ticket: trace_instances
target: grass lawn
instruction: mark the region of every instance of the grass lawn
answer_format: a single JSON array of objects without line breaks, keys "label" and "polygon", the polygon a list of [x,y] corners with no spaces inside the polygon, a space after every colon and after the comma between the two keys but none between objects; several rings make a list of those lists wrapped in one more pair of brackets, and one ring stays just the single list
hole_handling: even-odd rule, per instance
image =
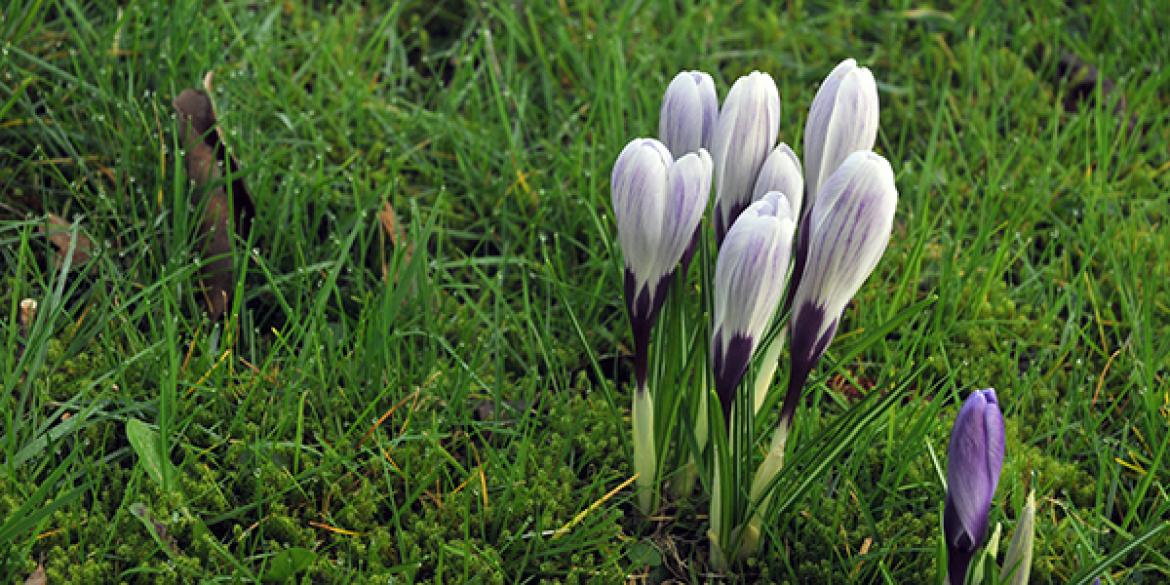
[{"label": "grass lawn", "polygon": [[[877,147],[894,167],[900,196],[890,248],[849,309],[798,416],[808,435],[841,416],[861,395],[896,390],[903,398],[769,530],[764,553],[727,580],[798,583],[936,583],[947,437],[962,397],[975,388],[996,387],[1007,419],[1007,457],[992,516],[1009,537],[1030,486],[1039,496],[1033,583],[1162,583],[1170,579],[1170,238],[1164,224],[1170,212],[1170,13],[1152,3],[974,2],[935,7],[907,2],[880,8],[796,1],[779,8],[754,0],[680,8],[666,2],[404,2],[308,6],[299,2],[107,2],[11,0],[0,20],[0,574],[18,584],[43,565],[49,583],[305,582],[310,583],[708,581],[705,494],[674,503],[649,520],[634,510],[630,477],[628,329],[609,189],[610,166],[629,138],[655,135],[662,91],[678,70],[697,68],[713,74],[721,98],[736,78],[757,68],[775,76],[782,102],[780,139],[797,146],[817,83],[846,56],[874,70],[883,104]],[[196,282],[207,262],[200,243],[201,189],[188,179],[171,100],[211,71],[221,128],[257,209],[250,233],[232,248],[234,306],[226,320],[210,320]],[[896,317],[904,321],[886,336],[865,336]],[[21,301],[36,299],[36,314],[23,325]],[[73,225],[46,230],[48,213]]]}]

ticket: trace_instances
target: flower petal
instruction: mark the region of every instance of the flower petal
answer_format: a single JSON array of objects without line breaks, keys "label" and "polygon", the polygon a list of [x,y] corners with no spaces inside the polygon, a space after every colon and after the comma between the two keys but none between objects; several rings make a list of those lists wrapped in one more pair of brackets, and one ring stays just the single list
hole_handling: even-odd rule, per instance
[{"label": "flower petal", "polygon": [[666,215],[663,220],[663,235],[660,247],[663,254],[660,259],[664,264],[658,268],[664,274],[670,272],[679,262],[685,251],[691,244],[707,204],[710,188],[712,169],[712,161],[706,150],[700,149],[697,153],[693,152],[685,155],[671,166],[667,179],[667,193]]},{"label": "flower petal", "polygon": [[823,83],[814,98],[806,124],[804,137],[805,179],[807,194],[805,204],[806,209],[812,205],[826,181],[853,151],[873,149],[879,121],[879,103],[876,85],[872,73],[866,68],[859,68],[853,59],[847,59],[836,66]]},{"label": "flower petal", "polygon": [[635,139],[624,148],[615,164],[612,176],[612,196],[619,239],[626,265],[635,277],[636,290],[642,288],[652,279],[661,275],[654,273],[660,251],[666,203],[666,182],[667,172],[674,159],[661,143],[652,139]]},{"label": "flower petal", "polygon": [[962,407],[953,427],[948,453],[947,478],[948,482],[947,501],[952,510],[953,520],[946,528],[948,546],[973,550],[982,544],[987,532],[989,511],[1002,469],[1005,442],[1003,420],[993,389],[972,392]]},{"label": "flower petal", "polygon": [[759,169],[775,144],[779,129],[780,102],[777,88],[772,78],[766,73],[754,72],[737,80],[727,95],[720,113],[712,142],[712,155],[714,160],[716,201],[715,216],[716,238],[720,243],[737,216],[750,202]]},{"label": "flower petal", "polygon": [[709,148],[714,126],[718,111],[718,103],[713,81],[708,74],[698,71],[684,71],[675,76],[665,92],[659,120],[659,138],[675,157],[680,157],[689,152],[696,152],[701,148]]},{"label": "flower petal", "polygon": [[800,160],[788,145],[782,142],[775,148],[762,165],[755,183],[752,200],[758,202],[767,192],[777,191],[783,194],[787,199],[795,217],[799,218],[804,191],[804,182]]}]

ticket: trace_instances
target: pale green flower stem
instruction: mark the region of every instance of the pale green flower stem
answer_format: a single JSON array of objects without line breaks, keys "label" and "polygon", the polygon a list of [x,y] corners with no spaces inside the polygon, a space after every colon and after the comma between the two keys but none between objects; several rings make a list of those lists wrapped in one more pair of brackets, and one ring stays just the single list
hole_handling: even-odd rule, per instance
[{"label": "pale green flower stem", "polygon": [[639,508],[647,515],[653,513],[657,504],[657,461],[654,437],[654,411],[652,394],[644,387],[638,387],[633,394],[633,400],[631,414],[633,430],[634,469],[638,476],[636,483],[636,495]]},{"label": "pale green flower stem", "polygon": [[743,557],[755,556],[762,541],[760,537],[762,533],[762,516],[769,506],[772,493],[768,488],[783,466],[786,443],[789,432],[790,425],[789,421],[782,421],[774,432],[768,452],[753,476],[753,481],[750,496],[752,503],[756,505],[755,511],[749,520],[745,529],[741,551]]}]

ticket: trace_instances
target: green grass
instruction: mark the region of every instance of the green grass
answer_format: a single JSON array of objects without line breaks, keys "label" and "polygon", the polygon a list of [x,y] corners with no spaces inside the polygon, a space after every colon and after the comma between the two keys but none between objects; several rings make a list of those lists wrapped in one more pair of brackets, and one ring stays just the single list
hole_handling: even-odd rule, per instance
[{"label": "green grass", "polygon": [[[409,2],[368,8],[256,3],[130,2],[120,11],[100,2],[15,0],[0,19],[0,572],[19,583],[43,561],[50,583],[236,581],[294,576],[304,582],[619,582],[629,575],[704,581],[707,573],[702,500],[682,503],[650,522],[634,513],[631,488],[603,502],[559,537],[555,532],[630,477],[626,384],[615,372],[628,342],[608,185],[610,165],[628,138],[655,132],[660,94],[678,69],[711,71],[722,95],[737,76],[759,68],[775,76],[783,99],[781,139],[797,146],[815,86],[836,62],[851,55],[874,70],[881,91],[882,125],[877,147],[895,166],[900,197],[891,249],[849,309],[839,337],[812,382],[809,406],[798,416],[810,431],[842,416],[845,388],[903,389],[904,399],[771,527],[768,553],[742,570],[746,581],[920,583],[934,580],[947,432],[966,390],[995,386],[1008,418],[1008,454],[993,516],[1009,535],[1030,484],[1039,491],[1034,583],[1161,582],[1170,577],[1170,380],[1170,238],[1167,234],[1170,134],[1169,17],[1155,6],[969,3],[928,11],[913,3],[877,8],[798,1],[779,9],[751,0],[678,9],[667,3]],[[239,316],[218,324],[200,318],[198,216],[181,160],[170,100],[214,69],[221,122],[258,208],[251,239],[237,246]],[[1064,50],[1082,56],[1119,88],[1067,111],[1056,61]],[[47,212],[67,218],[95,243],[92,260],[65,272],[39,229]],[[413,249],[392,245],[376,218],[385,201],[399,211]],[[887,336],[864,336],[923,299],[936,299]],[[38,299],[39,315],[27,334],[18,327],[20,300]]]}]

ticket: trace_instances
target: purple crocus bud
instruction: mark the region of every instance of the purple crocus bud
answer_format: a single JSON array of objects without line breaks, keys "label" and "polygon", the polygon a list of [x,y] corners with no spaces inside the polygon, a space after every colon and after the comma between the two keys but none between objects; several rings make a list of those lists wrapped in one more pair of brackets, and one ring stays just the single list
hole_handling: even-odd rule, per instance
[{"label": "purple crocus bud", "polygon": [[989,512],[1000,475],[1004,456],[1005,440],[1004,422],[994,389],[975,391],[967,398],[956,419],[952,432],[948,451],[947,490],[944,512],[944,531],[948,556],[948,576],[951,585],[963,585],[970,560],[986,538]]},{"label": "purple crocus bud", "polygon": [[695,233],[707,204],[711,180],[712,162],[706,150],[688,154],[675,161],[662,143],[653,139],[635,139],[624,148],[616,161],[612,175],[612,200],[615,212],[618,234],[625,261],[624,290],[635,341],[635,369],[639,387],[645,387],[650,331],[664,300],[670,280],[688,247],[693,245]]},{"label": "purple crocus bud", "polygon": [[811,105],[804,132],[805,183],[807,188],[806,209],[810,208],[822,186],[850,154],[858,150],[871,150],[875,142],[879,119],[879,100],[874,78],[869,69],[857,66],[855,59],[847,59],[835,67],[819,88]]},{"label": "purple crocus bud", "polygon": [[800,217],[804,190],[804,182],[800,160],[786,143],[781,142],[766,159],[760,170],[754,187],[752,200],[756,201],[761,199],[766,192],[777,191],[785,195],[787,199],[795,217]]},{"label": "purple crocus bud", "polygon": [[738,79],[727,94],[716,125],[711,150],[715,167],[715,187],[716,199],[714,218],[717,242],[721,245],[728,230],[738,216],[752,201],[753,190],[761,166],[775,144],[779,132],[780,102],[778,91],[771,76],[757,71]]},{"label": "purple crocus bud", "polygon": [[759,340],[773,315],[785,289],[795,225],[795,218],[786,198],[780,192],[770,192],[742,212],[729,231],[718,254],[714,283],[714,333],[711,350],[713,358],[715,383],[725,419],[729,419],[735,391]]},{"label": "purple crocus bud", "polygon": [[845,307],[871,273],[883,254],[889,241],[898,196],[891,167],[883,157],[868,151],[859,151],[850,155],[822,187],[820,197],[813,202],[798,237],[796,270],[799,279],[792,301],[790,329],[792,333],[791,362],[789,386],[781,413],[781,424],[787,424],[794,414],[802,388],[809,374],[832,340]]},{"label": "purple crocus bud", "polygon": [[659,139],[675,157],[680,157],[690,152],[697,152],[700,148],[710,149],[715,125],[719,115],[718,100],[713,80],[707,73],[699,71],[684,71],[676,75],[665,92],[659,120]]}]

